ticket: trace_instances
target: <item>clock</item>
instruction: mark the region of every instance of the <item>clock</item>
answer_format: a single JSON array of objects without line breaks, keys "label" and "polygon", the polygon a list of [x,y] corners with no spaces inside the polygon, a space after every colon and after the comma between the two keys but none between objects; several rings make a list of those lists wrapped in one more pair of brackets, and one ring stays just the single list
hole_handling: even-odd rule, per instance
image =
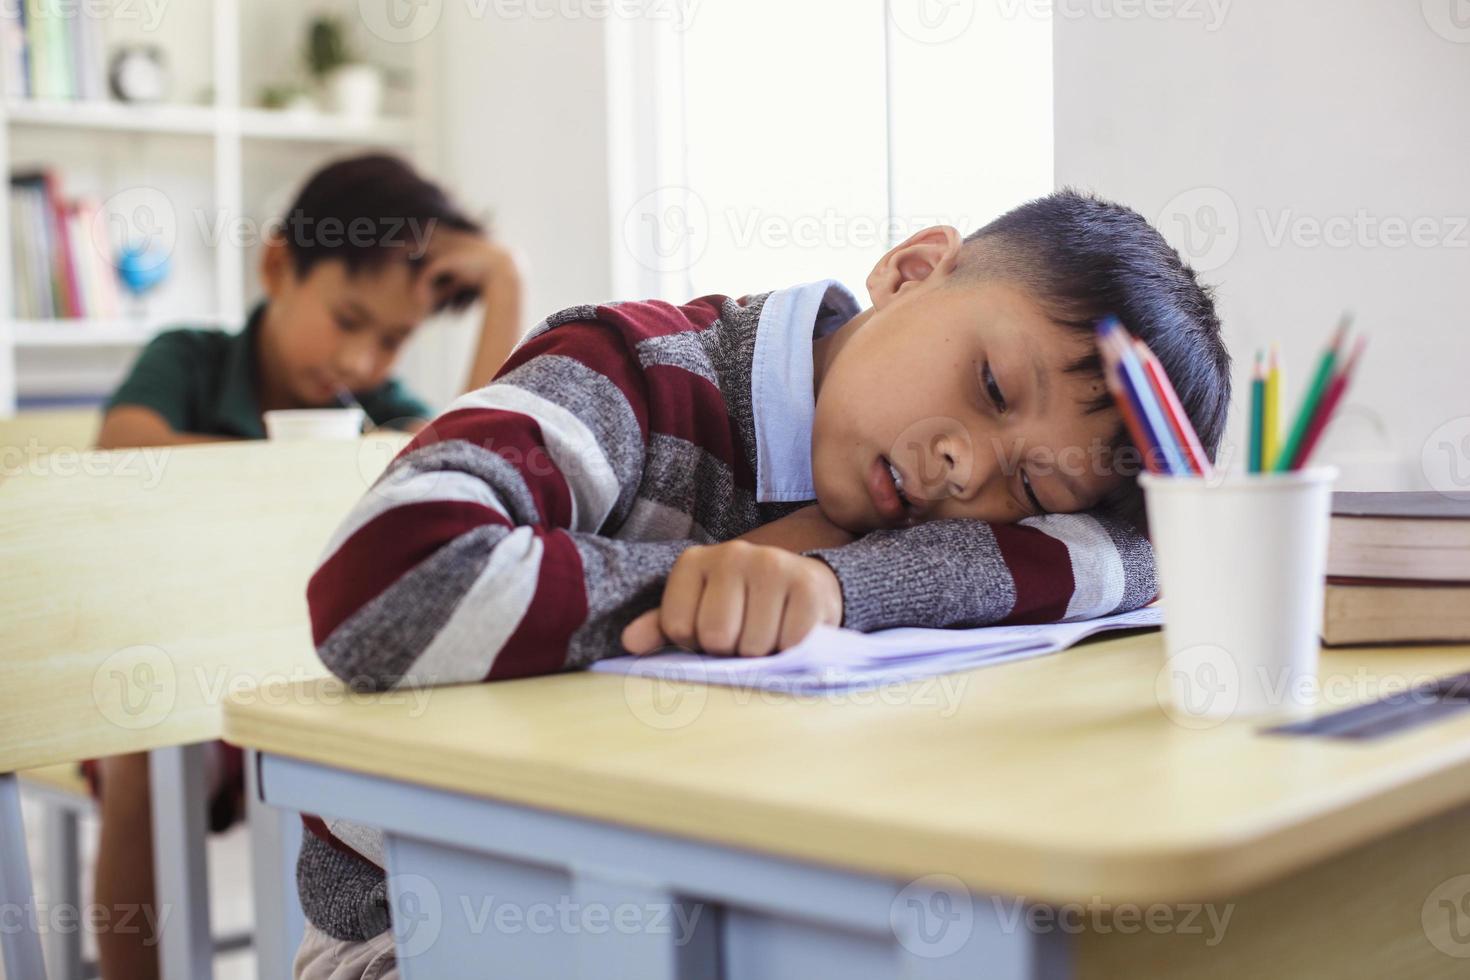
[{"label": "clock", "polygon": [[120,48],[113,57],[109,73],[109,80],[112,93],[121,101],[132,103],[154,103],[162,101],[167,94],[169,75],[160,49],[150,45],[132,45]]}]

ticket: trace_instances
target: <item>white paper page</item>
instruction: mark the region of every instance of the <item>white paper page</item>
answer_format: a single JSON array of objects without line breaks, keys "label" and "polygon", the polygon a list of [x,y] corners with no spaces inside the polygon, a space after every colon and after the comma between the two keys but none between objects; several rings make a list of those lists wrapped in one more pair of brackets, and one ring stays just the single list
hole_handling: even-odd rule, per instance
[{"label": "white paper page", "polygon": [[761,658],[717,657],[679,652],[610,658],[593,664],[591,670],[775,690],[839,690],[850,687],[892,683],[1048,654],[1062,650],[1097,632],[1160,625],[1163,617],[1159,606],[1150,606],[1133,612],[1073,623],[983,627],[965,630],[904,628],[867,633],[825,626],[816,627],[800,644],[779,654]]}]

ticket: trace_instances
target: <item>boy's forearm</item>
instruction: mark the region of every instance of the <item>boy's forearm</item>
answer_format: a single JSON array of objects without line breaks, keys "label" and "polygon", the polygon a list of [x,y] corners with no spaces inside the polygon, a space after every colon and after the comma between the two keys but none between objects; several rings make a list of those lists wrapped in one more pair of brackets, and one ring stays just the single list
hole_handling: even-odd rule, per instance
[{"label": "boy's forearm", "polygon": [[[689,540],[627,541],[599,534],[605,523],[622,521],[641,480],[644,448],[636,420],[640,409],[609,379],[628,375],[634,355],[597,326],[569,323],[526,342],[524,360],[495,383],[460,398],[402,451],[335,534],[306,590],[314,643],[324,664],[340,677],[367,688],[483,681],[550,673],[618,653],[618,635],[632,618],[658,603],[662,583]],[[578,469],[566,472],[554,463],[557,451],[576,445]]]},{"label": "boy's forearm", "polygon": [[523,301],[523,277],[516,259],[509,250],[497,247],[498,259],[486,285],[483,298],[484,312],[475,352],[464,391],[475,390],[489,383],[521,338],[523,331],[522,315]]},{"label": "boy's forearm", "polygon": [[102,450],[181,445],[234,441],[238,441],[235,437],[181,432],[175,431],[165,418],[153,410],[142,406],[120,405],[106,413],[95,441],[95,448]]},{"label": "boy's forearm", "polygon": [[836,572],[843,594],[844,626],[865,631],[899,626],[968,627],[1004,623],[1027,623],[1085,619],[1144,606],[1157,595],[1152,550],[1144,534],[1124,522],[1094,514],[1070,514],[1005,524],[963,519],[935,520],[903,529],[874,531],[847,546],[812,551]]},{"label": "boy's forearm", "polygon": [[[470,501],[469,475],[433,466],[433,454],[417,454],[429,466],[414,473],[414,455],[397,464],[402,476],[377,486],[383,497],[406,496],[414,501],[396,515],[369,499],[352,518],[364,525],[344,540],[313,576],[307,592],[318,655],[332,672],[357,687],[376,689],[507,679],[552,673],[619,653],[618,634],[636,615],[657,604],[663,583],[681,552],[696,542],[689,540],[625,541],[525,520],[512,491],[502,494],[506,516]],[[359,571],[366,563],[386,564],[388,575],[365,576]],[[431,488],[437,499],[420,499],[417,484]]]}]

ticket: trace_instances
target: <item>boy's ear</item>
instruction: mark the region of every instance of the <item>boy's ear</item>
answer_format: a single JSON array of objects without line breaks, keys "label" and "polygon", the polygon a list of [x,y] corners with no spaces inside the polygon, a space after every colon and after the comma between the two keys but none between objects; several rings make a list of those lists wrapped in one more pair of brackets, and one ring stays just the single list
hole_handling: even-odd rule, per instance
[{"label": "boy's ear", "polygon": [[263,288],[268,298],[275,298],[285,287],[290,277],[294,275],[294,269],[285,239],[280,234],[276,233],[264,239],[260,264],[260,275]]},{"label": "boy's ear", "polygon": [[929,281],[938,283],[954,272],[963,243],[961,234],[953,226],[941,225],[924,229],[894,248],[883,257],[869,274],[866,285],[875,308],[881,308],[907,288]]}]

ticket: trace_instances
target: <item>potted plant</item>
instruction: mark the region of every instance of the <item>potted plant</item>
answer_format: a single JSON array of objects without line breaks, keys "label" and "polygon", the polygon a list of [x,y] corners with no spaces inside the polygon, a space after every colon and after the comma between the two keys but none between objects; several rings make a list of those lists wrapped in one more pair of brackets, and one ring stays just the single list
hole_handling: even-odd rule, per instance
[{"label": "potted plant", "polygon": [[383,95],[383,79],[379,68],[358,59],[347,40],[345,24],[339,16],[322,15],[316,18],[309,24],[306,55],[309,71],[325,89],[327,106],[336,113],[359,120],[376,118],[380,112]]}]

